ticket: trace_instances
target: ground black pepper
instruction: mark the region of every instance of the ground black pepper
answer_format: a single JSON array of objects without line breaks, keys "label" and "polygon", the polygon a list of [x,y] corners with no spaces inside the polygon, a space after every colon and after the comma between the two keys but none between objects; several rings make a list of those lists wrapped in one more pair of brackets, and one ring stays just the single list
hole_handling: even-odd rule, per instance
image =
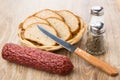
[{"label": "ground black pepper", "polygon": [[86,51],[91,54],[96,55],[97,55],[105,53],[104,40],[103,36],[89,36],[89,37],[86,44]]}]

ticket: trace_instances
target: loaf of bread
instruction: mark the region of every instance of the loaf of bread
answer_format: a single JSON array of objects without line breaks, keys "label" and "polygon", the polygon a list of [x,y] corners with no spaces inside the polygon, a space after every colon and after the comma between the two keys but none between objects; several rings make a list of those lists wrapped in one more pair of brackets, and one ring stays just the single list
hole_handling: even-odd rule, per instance
[{"label": "loaf of bread", "polygon": [[82,37],[83,36],[86,29],[86,25],[82,19],[82,18],[67,10],[62,10],[58,11],[47,9],[43,9],[45,10],[42,10],[34,14],[26,19],[19,25],[18,34],[19,37],[22,45],[23,45],[36,48],[48,51],[52,51],[57,50],[62,48],[62,46],[58,44],[47,36],[41,32],[40,31],[37,27],[37,25],[39,25],[56,36],[57,36],[71,44],[74,44],[78,42]]}]

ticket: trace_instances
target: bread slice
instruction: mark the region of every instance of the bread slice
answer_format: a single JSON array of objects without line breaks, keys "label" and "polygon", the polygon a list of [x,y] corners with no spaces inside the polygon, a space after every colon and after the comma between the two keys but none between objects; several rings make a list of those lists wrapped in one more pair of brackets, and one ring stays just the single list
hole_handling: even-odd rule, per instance
[{"label": "bread slice", "polygon": [[31,16],[27,18],[23,23],[23,29],[25,29],[30,25],[37,22],[41,23],[50,24],[45,20],[35,16]]},{"label": "bread slice", "polygon": [[66,10],[61,10],[56,12],[63,17],[65,21],[69,26],[72,33],[74,34],[78,32],[79,28],[79,21],[77,17],[71,12]]},{"label": "bread slice", "polygon": [[72,35],[71,34],[69,27],[66,25],[68,24],[66,24],[62,21],[57,18],[53,17],[45,19],[53,26],[58,33],[58,36],[64,40],[66,40],[70,39]]},{"label": "bread slice", "polygon": [[45,9],[35,14],[35,16],[45,19],[51,17],[55,17],[61,20],[63,20],[63,19],[60,15],[53,11],[49,9]]},{"label": "bread slice", "polygon": [[39,23],[35,23],[31,25],[26,29],[25,28],[24,37],[24,38],[38,43],[44,45],[49,46],[57,44],[56,43],[56,42],[47,36],[37,28],[37,25],[40,25],[42,27],[56,36],[57,36],[57,33],[54,28],[46,24]]}]

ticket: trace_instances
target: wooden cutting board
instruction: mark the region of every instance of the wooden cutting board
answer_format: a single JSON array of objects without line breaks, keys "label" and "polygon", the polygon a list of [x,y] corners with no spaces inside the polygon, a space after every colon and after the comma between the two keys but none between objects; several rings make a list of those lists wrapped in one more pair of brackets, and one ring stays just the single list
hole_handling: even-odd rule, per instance
[{"label": "wooden cutting board", "polygon": [[[23,0],[0,0],[0,46],[0,53],[4,44],[8,42],[12,42],[18,44],[20,44],[18,36],[17,37],[18,27],[19,23],[23,21],[27,16],[29,16],[38,11],[46,8],[58,10],[63,9],[67,9],[75,13],[81,17],[82,17],[85,22],[88,23],[89,21],[89,16],[90,18],[89,11],[90,7],[97,4],[98,5],[102,5],[105,9],[105,19],[106,35],[107,53],[103,55],[97,57],[113,66],[118,69],[119,73],[120,71],[120,43],[120,39],[119,35],[120,31],[120,24],[119,20],[120,18],[119,13],[117,8],[116,10],[116,4],[115,0],[69,0]],[[0,80],[118,80],[120,79],[120,75],[113,77],[108,76],[108,75],[95,67],[94,67],[77,56],[71,53],[64,49],[59,50],[54,52],[55,53],[68,56],[71,60],[74,65],[74,69],[72,73],[68,75],[64,76],[53,74],[42,71],[37,70],[26,67],[12,63],[5,61],[0,55]],[[84,49],[86,39],[85,35],[76,45],[77,46],[83,49]]]}]

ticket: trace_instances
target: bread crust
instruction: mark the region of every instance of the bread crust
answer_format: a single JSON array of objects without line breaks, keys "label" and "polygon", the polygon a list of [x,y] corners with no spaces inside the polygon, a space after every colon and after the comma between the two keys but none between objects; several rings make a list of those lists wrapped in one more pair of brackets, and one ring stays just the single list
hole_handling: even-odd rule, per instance
[{"label": "bread crust", "polygon": [[[24,20],[24,21],[22,25],[22,28],[25,29],[27,28],[27,26],[31,25],[31,24],[39,22],[40,24],[40,22],[46,24],[50,24],[45,20],[36,16],[30,16],[28,17]],[[35,21],[30,21],[33,20]],[[30,22],[32,23],[29,23]]]},{"label": "bread crust", "polygon": [[[32,15],[35,16],[42,18],[40,17],[39,14],[45,11],[49,11],[53,13],[54,14],[56,15],[52,16],[54,15],[50,16],[51,17],[55,17],[58,18],[63,21],[64,20],[63,17],[58,14],[54,11],[50,9],[43,9],[45,10],[40,10],[42,11],[37,12],[34,14]],[[49,18],[50,17],[46,17],[44,18],[43,19]]]}]

